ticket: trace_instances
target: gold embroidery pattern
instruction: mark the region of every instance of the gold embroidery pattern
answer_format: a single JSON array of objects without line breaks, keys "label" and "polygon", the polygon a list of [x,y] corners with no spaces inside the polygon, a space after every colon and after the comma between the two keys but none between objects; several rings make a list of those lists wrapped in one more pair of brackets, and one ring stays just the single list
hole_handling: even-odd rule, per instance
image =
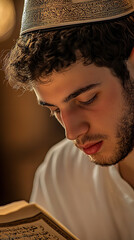
[{"label": "gold embroidery pattern", "polygon": [[128,14],[134,11],[134,9],[130,0],[94,0],[86,1],[60,0],[26,0],[23,15],[22,21],[21,34],[26,32],[31,31],[38,29],[44,29],[63,26],[96,21],[101,21],[115,18],[123,16]]}]

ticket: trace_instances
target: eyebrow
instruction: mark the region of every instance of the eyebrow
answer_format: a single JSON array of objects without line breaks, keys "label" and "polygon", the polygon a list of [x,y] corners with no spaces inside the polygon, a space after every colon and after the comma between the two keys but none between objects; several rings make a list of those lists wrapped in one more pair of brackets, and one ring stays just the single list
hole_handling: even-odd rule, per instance
[{"label": "eyebrow", "polygon": [[[80,94],[85,93],[85,92],[95,88],[102,83],[97,83],[95,84],[91,84],[82,88],[79,89],[75,91],[65,98],[65,99],[62,101],[66,103],[80,95]],[[54,105],[43,101],[39,101],[39,104],[43,106],[49,106],[47,107],[52,106],[56,106]]]}]

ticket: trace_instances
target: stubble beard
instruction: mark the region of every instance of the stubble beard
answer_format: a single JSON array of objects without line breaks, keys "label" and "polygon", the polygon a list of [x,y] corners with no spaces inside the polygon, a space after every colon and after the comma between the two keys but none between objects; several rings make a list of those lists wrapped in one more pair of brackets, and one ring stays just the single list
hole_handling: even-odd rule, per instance
[{"label": "stubble beard", "polygon": [[[127,87],[127,90],[123,89],[122,96],[123,94],[124,103],[122,109],[122,114],[118,122],[116,127],[115,142],[115,146],[111,153],[107,154],[107,155],[100,152],[97,153],[89,156],[91,161],[95,163],[96,164],[103,166],[109,166],[114,165],[126,158],[131,151],[133,150],[134,146],[134,95],[133,91],[134,87],[134,84],[131,83],[129,87]],[[108,136],[97,134],[99,135],[89,136],[85,136],[86,141],[91,140],[108,140]]]},{"label": "stubble beard", "polygon": [[129,111],[123,115],[120,121],[120,122],[117,127],[116,141],[116,145],[112,152],[108,155],[110,156],[104,156],[103,153],[93,154],[95,155],[90,156],[91,160],[92,161],[96,164],[98,164],[102,166],[107,166],[114,165],[118,163],[127,157],[129,153],[133,150],[134,146],[134,116],[133,112],[130,113]]}]

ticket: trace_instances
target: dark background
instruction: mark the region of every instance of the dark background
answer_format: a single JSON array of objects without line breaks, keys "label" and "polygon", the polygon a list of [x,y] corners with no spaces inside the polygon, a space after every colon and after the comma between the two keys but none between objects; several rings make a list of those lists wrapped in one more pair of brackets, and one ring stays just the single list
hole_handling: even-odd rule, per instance
[{"label": "dark background", "polygon": [[34,174],[39,164],[43,161],[46,154],[50,147],[59,141],[64,138],[64,132],[58,122],[53,118],[49,118],[49,112],[37,104],[36,98],[33,92],[28,92],[22,93],[19,89],[19,91],[12,89],[9,85],[5,80],[4,72],[1,70],[2,66],[2,60],[5,55],[11,48],[14,44],[19,35],[21,17],[23,6],[23,0],[14,0],[14,2],[16,13],[16,23],[13,31],[10,37],[6,40],[0,42],[0,205],[6,204],[14,201],[23,199],[28,201],[31,193]]}]

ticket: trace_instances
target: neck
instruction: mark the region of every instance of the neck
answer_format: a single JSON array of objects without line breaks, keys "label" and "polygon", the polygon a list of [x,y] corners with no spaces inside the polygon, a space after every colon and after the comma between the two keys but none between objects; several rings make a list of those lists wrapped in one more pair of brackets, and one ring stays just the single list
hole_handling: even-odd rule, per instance
[{"label": "neck", "polygon": [[119,162],[119,171],[121,175],[121,176],[134,190],[134,149],[126,158]]}]

